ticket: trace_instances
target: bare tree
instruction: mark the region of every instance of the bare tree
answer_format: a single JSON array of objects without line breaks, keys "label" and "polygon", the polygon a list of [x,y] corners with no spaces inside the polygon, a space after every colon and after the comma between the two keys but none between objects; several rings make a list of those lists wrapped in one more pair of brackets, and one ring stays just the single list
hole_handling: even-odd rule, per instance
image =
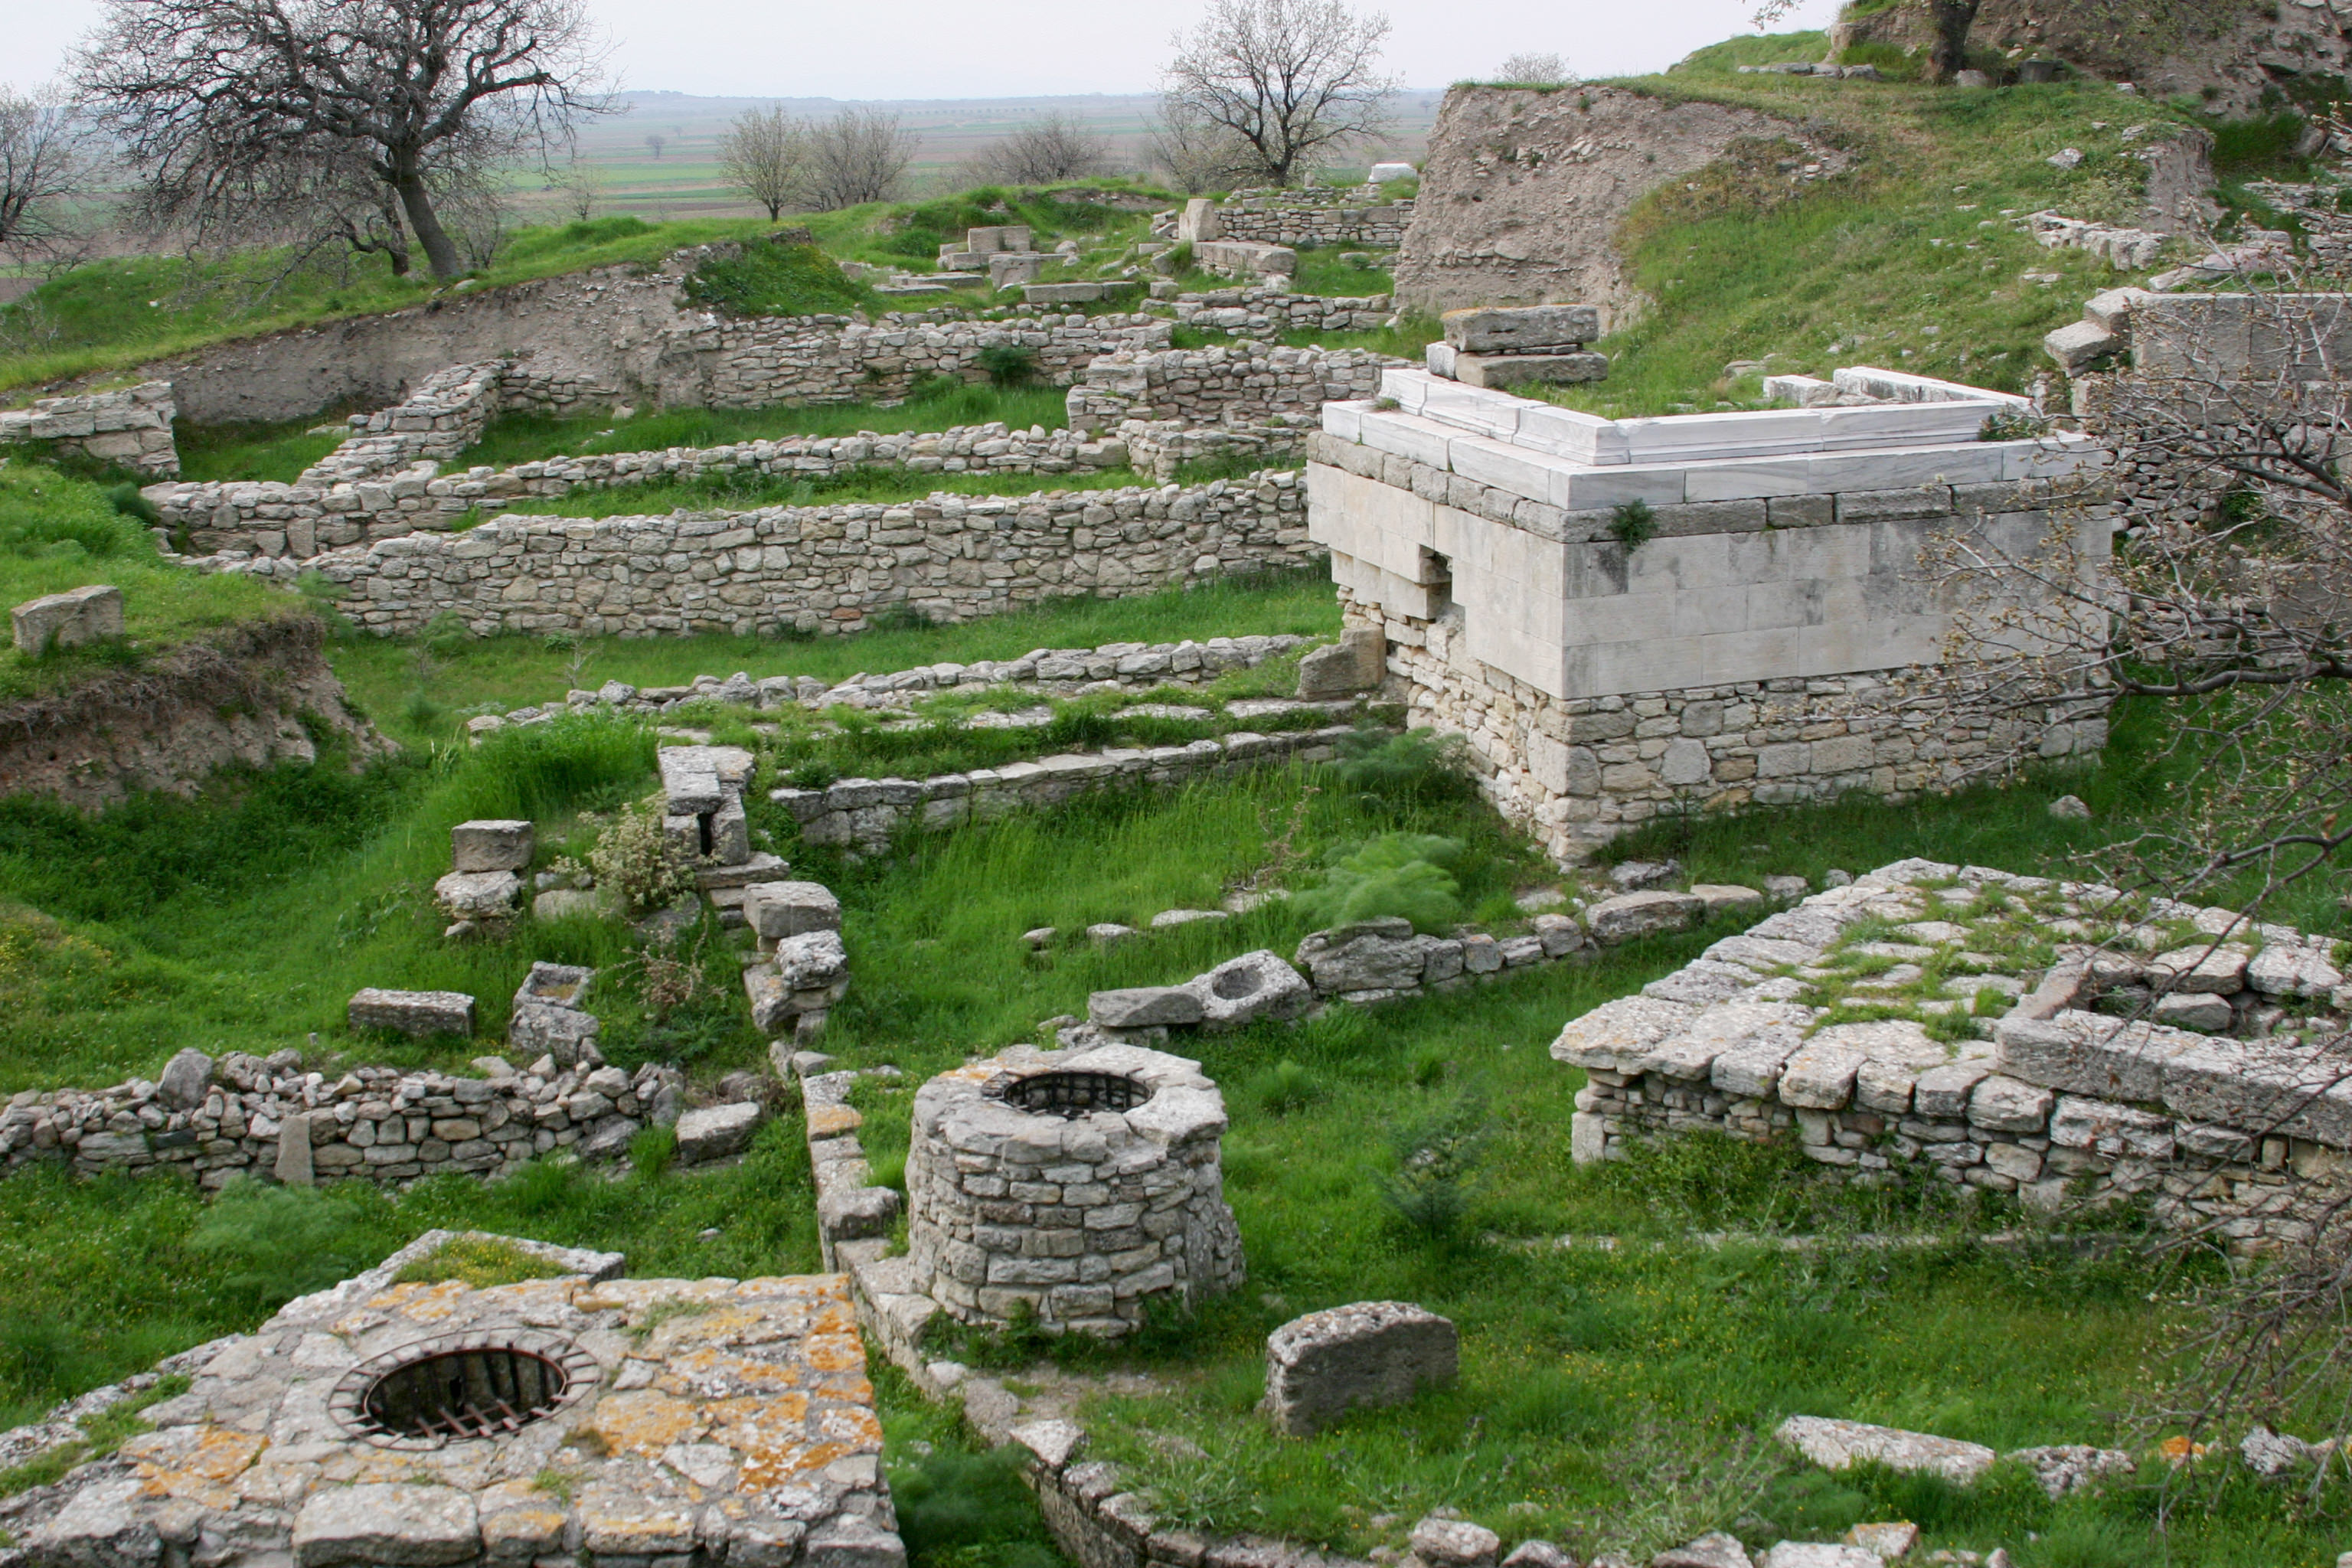
[{"label": "bare tree", "polygon": [[898,192],[920,139],[905,127],[898,115],[871,109],[846,110],[811,130],[800,194],[806,205],[821,212],[893,198]]},{"label": "bare tree", "polygon": [[587,222],[605,197],[605,184],[601,166],[574,151],[555,185],[562,204],[580,222]]},{"label": "bare tree", "polygon": [[154,208],[218,227],[231,223],[245,202],[283,208],[288,188],[347,183],[354,165],[388,189],[436,278],[460,271],[459,249],[436,213],[436,189],[448,190],[458,169],[476,170],[536,143],[543,159],[580,117],[613,107],[599,87],[602,64],[582,0],[107,0],[104,20],[78,54],[77,78],[146,184]]},{"label": "bare tree", "polygon": [[1165,172],[1171,183],[1188,195],[1220,191],[1266,178],[1255,148],[1224,127],[1208,123],[1163,103],[1161,112],[1150,124],[1150,152],[1152,162]]},{"label": "bare tree", "polygon": [[1088,129],[1078,118],[1056,111],[1015,130],[1013,133],[983,149],[973,161],[973,172],[984,179],[1013,184],[1035,185],[1084,178],[1102,173],[1108,164],[1110,145],[1108,138]]},{"label": "bare tree", "polygon": [[1163,120],[1220,129],[1250,149],[1265,179],[1279,186],[1294,183],[1307,159],[1377,134],[1388,122],[1387,99],[1398,84],[1377,68],[1389,22],[1381,13],[1360,16],[1340,0],[1212,0],[1210,11],[1190,34],[1176,36],[1177,54],[1162,76]]},{"label": "bare tree", "polygon": [[660,133],[647,134],[644,139],[644,144],[650,150],[656,160],[662,157],[668,139]]},{"label": "bare tree", "polygon": [[0,252],[23,258],[53,261],[78,254],[88,227],[81,208],[98,196],[103,182],[103,158],[88,126],[61,88],[47,86],[27,94],[0,84]]},{"label": "bare tree", "polygon": [[719,167],[727,183],[766,208],[771,221],[778,220],[784,206],[794,199],[810,148],[808,126],[778,106],[764,110],[750,110],[739,115],[721,136],[718,146]]},{"label": "bare tree", "polygon": [[1550,86],[1566,85],[1574,79],[1562,57],[1555,52],[1522,52],[1508,56],[1496,69],[1496,80],[1506,83]]}]

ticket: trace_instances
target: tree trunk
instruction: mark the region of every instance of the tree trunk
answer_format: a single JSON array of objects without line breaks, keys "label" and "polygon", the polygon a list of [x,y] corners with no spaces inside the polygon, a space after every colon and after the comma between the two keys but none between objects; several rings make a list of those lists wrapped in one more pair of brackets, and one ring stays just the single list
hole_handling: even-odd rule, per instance
[{"label": "tree trunk", "polygon": [[421,175],[413,173],[392,180],[412,230],[436,279],[445,280],[455,277],[462,270],[456,247],[439,221]]},{"label": "tree trunk", "polygon": [[1935,36],[1930,55],[1931,74],[1938,81],[1949,82],[1967,65],[1966,45],[1979,5],[1979,0],[1933,0],[1932,10]]}]

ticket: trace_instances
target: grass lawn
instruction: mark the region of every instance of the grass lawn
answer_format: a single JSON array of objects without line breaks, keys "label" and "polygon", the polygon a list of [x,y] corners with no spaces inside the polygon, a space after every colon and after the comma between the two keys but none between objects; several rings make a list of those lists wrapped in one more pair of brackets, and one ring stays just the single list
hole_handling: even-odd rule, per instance
[{"label": "grass lawn", "polygon": [[[1567,1127],[1580,1077],[1545,1051],[1562,1022],[1689,959],[1719,930],[1630,945],[1594,965],[1549,967],[1440,997],[1185,1043],[1226,1089],[1226,1177],[1250,1261],[1249,1285],[1195,1319],[1122,1351],[1061,1347],[1069,1364],[1151,1371],[1166,1393],[1097,1403],[1093,1451],[1128,1465],[1166,1513],[1207,1526],[1278,1531],[1359,1552],[1387,1543],[1429,1509],[1451,1506],[1505,1532],[1636,1556],[1719,1527],[1762,1545],[1783,1537],[1828,1539],[1864,1518],[1911,1518],[1934,1547],[2008,1548],[2022,1568],[2129,1568],[2168,1544],[2171,1563],[2248,1567],[2332,1562],[2336,1531],[2230,1467],[2155,1531],[2161,1471],[2108,1497],[2053,1503],[2011,1469],[1970,1490],[1876,1472],[1830,1478],[1788,1460],[1762,1436],[1790,1413],[1852,1416],[2011,1447],[2068,1441],[2138,1446],[2154,1364],[2185,1318],[2184,1285],[2122,1248],[1980,1247],[1976,1235],[2024,1222],[2008,1200],[1967,1201],[1932,1179],[1870,1194],[1828,1184],[1793,1151],[1696,1139],[1600,1171],[1570,1163]],[[970,1054],[1034,1037],[1041,1015],[1079,1012],[1090,989],[1173,982],[1255,945],[1286,952],[1302,931],[1277,904],[1226,924],[1184,926],[1102,952],[1076,943],[1031,958],[1017,933],[1208,904],[1296,818],[1307,852],[1391,826],[1463,833],[1479,847],[1469,896],[1488,899],[1535,870],[1478,812],[1348,795],[1301,773],[1271,773],[1148,801],[1106,802],[928,844],[907,861],[838,877],[857,984],[827,1043],[850,1062],[901,1065],[907,1089],[862,1092],[869,1152],[886,1173],[902,1153],[910,1087]],[[1273,1437],[1258,1415],[1265,1332],[1302,1311],[1371,1298],[1417,1300],[1456,1320],[1465,1336],[1459,1387],[1301,1442]],[[1382,1184],[1408,1152],[1443,1129],[1475,1130],[1465,1219],[1450,1233],[1416,1231],[1383,1202]],[[1919,809],[1911,853],[2023,843],[2017,798],[1981,791]],[[1744,877],[1811,868],[1843,818],[1789,813],[1755,849],[1703,862]],[[1042,1347],[952,1335],[944,1349],[1016,1373]],[[1692,1244],[1693,1231],[1816,1237],[1811,1249]],[[1858,1243],[1860,1233],[1908,1233],[1919,1245],[1887,1249]]]},{"label": "grass lawn", "polygon": [[170,566],[159,559],[141,521],[116,509],[106,488],[20,458],[0,460],[0,601],[10,605],[102,582],[122,589],[126,636],[121,644],[29,654],[0,647],[0,702],[49,692],[93,673],[133,665],[165,648],[247,621],[297,608],[300,603],[247,577],[202,575]]},{"label": "grass lawn", "polygon": [[1228,581],[1135,597],[1065,599],[1043,607],[938,627],[911,626],[834,637],[769,641],[730,636],[571,641],[513,637],[463,641],[421,659],[415,640],[356,637],[331,645],[330,660],[350,694],[380,726],[404,742],[444,740],[457,733],[466,714],[561,700],[574,684],[594,687],[614,679],[639,687],[684,684],[701,674],[806,675],[835,682],[858,672],[883,673],[924,664],[1013,658],[1039,647],[1090,647],[1123,641],[1155,643],[1253,634],[1335,635],[1339,619],[1325,572],[1310,569],[1254,581]]},{"label": "grass lawn", "polygon": [[932,431],[998,421],[1016,429],[1064,427],[1066,395],[1062,388],[948,383],[925,388],[894,408],[862,404],[782,405],[755,409],[685,408],[643,413],[623,421],[593,415],[566,419],[514,414],[493,420],[478,442],[448,466],[453,468],[485,464],[502,468],[559,455],[581,456],[715,446],[790,437],[837,437],[866,432]]},{"label": "grass lawn", "polygon": [[[290,484],[307,468],[335,449],[350,433],[331,414],[323,413],[278,423],[239,422],[204,426],[183,418],[174,423],[174,440],[181,460],[180,479],[184,482],[275,481]],[[321,426],[338,426],[331,434],[311,434]]]}]

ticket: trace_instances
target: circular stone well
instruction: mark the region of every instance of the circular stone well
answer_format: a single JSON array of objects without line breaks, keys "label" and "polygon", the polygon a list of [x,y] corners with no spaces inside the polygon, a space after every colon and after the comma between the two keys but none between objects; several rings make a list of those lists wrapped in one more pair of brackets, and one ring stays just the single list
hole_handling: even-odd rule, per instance
[{"label": "circular stone well", "polygon": [[1192,1301],[1238,1286],[1244,1273],[1237,1226],[1222,1194],[1220,1138],[1227,1124],[1221,1094],[1194,1061],[1136,1047],[1110,1046],[1076,1051],[1040,1052],[1025,1046],[931,1079],[916,1096],[907,1170],[909,1257],[921,1289],[955,1318],[972,1324],[1005,1326],[1025,1317],[1045,1330],[1118,1337],[1140,1325],[1149,1300]]}]

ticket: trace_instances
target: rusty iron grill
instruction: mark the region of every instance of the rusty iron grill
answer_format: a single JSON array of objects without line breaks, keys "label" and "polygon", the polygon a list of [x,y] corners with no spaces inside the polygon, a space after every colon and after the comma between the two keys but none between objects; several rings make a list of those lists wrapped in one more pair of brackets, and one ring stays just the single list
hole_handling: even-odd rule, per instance
[{"label": "rusty iron grill", "polygon": [[1049,1071],[1018,1079],[1002,1088],[1002,1099],[1025,1111],[1073,1119],[1100,1111],[1124,1112],[1134,1109],[1150,1098],[1151,1089],[1132,1079],[1114,1074],[1083,1071]]},{"label": "rusty iron grill", "polygon": [[364,1425],[383,1435],[415,1438],[480,1438],[505,1435],[552,1412],[565,1392],[570,1377],[562,1366],[540,1355],[516,1348],[495,1346],[442,1352],[397,1365],[378,1377],[369,1387],[362,1405]]}]

